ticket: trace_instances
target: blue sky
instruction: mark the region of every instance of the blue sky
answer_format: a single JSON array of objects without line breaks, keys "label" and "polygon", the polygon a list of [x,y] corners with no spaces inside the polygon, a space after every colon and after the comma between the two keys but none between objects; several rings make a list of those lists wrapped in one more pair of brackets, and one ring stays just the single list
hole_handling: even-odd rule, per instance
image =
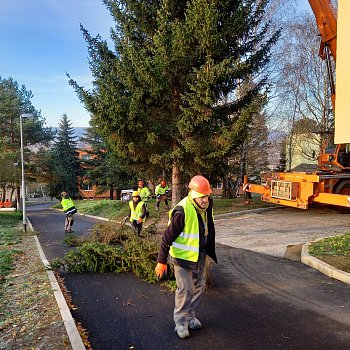
[{"label": "blue sky", "polygon": [[100,34],[103,39],[109,39],[109,30],[113,23],[112,18],[101,0],[0,0],[0,76],[4,79],[11,77],[21,85],[25,85],[27,89],[32,91],[34,95],[32,102],[36,109],[41,111],[42,115],[46,120],[48,126],[57,126],[63,114],[67,114],[74,127],[87,126],[90,118],[88,113],[80,102],[72,87],[68,85],[67,73],[81,85],[90,88],[92,79],[88,63],[88,56],[87,47],[80,30],[80,23],[94,36]]},{"label": "blue sky", "polygon": [[[109,30],[113,23],[112,18],[101,0],[0,0],[0,76],[4,79],[11,77],[21,85],[25,85],[27,89],[32,91],[34,95],[32,102],[36,109],[41,111],[42,115],[46,120],[48,126],[56,126],[65,112],[75,128],[88,126],[90,115],[83,107],[71,86],[69,86],[66,72],[82,86],[90,88],[92,79],[88,63],[88,58],[87,46],[80,31],[80,23],[94,36],[100,34],[103,39],[109,40]],[[301,8],[308,8],[308,0],[296,0]]]}]

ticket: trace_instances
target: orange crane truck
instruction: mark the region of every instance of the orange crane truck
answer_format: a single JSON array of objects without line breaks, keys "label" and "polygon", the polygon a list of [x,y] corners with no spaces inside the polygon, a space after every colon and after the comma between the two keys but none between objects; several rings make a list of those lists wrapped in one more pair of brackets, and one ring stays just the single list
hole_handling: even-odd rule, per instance
[{"label": "orange crane truck", "polygon": [[[248,176],[244,177],[243,191],[260,194],[263,201],[304,209],[308,209],[310,203],[319,203],[345,207],[350,207],[350,125],[349,121],[350,101],[348,90],[350,86],[350,66],[349,62],[350,50],[348,43],[350,35],[350,0],[338,0],[338,14],[337,16],[330,0],[308,0],[315,17],[321,39],[319,56],[326,61],[332,97],[332,102],[335,119],[334,134],[334,149],[326,152],[324,146],[318,158],[318,170],[313,172],[278,172],[262,175],[261,185],[248,183]],[[336,67],[336,95],[332,71],[332,59]]]}]

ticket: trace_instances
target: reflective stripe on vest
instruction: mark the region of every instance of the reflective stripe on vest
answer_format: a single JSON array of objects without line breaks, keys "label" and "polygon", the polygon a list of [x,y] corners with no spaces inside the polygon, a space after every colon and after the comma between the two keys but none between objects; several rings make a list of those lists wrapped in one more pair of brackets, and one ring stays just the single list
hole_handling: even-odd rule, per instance
[{"label": "reflective stripe on vest", "polygon": [[138,220],[138,219],[142,214],[142,207],[144,203],[143,201],[140,201],[137,205],[135,209],[134,210],[133,201],[130,201],[129,204],[131,210],[130,221],[131,223],[134,220]]},{"label": "reflective stripe on vest", "polygon": [[[187,196],[178,203],[178,206],[182,206],[184,208],[185,220],[183,231],[175,240],[170,247],[170,252],[169,252],[172,257],[181,259],[193,262],[198,262],[199,254],[199,225],[198,221],[197,212],[193,205],[189,200]],[[169,225],[171,218],[173,209],[169,213]]]},{"label": "reflective stripe on vest", "polygon": [[65,212],[69,209],[74,206],[74,204],[71,198],[64,198],[61,200],[61,204],[63,208],[64,212]]}]

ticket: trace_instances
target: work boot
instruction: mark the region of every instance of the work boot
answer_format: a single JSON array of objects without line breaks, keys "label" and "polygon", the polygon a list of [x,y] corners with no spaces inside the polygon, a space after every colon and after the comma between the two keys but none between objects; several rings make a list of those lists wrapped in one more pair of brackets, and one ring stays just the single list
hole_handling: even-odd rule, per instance
[{"label": "work boot", "polygon": [[188,325],[180,325],[175,328],[175,330],[177,334],[181,339],[188,338],[190,336],[189,332]]},{"label": "work boot", "polygon": [[203,328],[202,327],[202,323],[196,318],[192,318],[189,322],[189,327],[191,330],[195,330]]},{"label": "work boot", "polygon": [[156,206],[156,211],[159,211],[159,207]]}]

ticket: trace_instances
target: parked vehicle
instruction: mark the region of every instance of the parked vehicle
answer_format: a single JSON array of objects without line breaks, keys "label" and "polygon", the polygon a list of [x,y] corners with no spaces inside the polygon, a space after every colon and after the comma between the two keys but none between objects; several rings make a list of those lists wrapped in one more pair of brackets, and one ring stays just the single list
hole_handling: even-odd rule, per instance
[{"label": "parked vehicle", "polygon": [[121,190],[121,201],[124,202],[129,202],[132,198],[133,189],[128,189],[126,190]]}]

